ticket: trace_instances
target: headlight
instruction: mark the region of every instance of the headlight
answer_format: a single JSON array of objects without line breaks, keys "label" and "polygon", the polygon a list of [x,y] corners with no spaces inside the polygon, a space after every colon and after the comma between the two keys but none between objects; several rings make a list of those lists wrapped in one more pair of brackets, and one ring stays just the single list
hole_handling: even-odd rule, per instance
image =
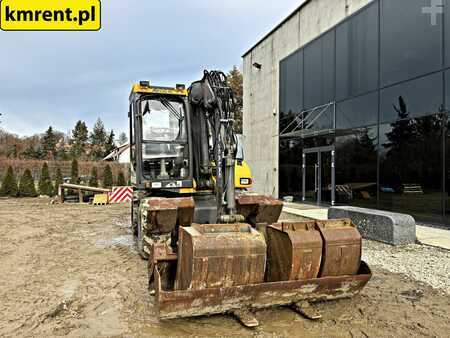
[{"label": "headlight", "polygon": [[249,178],[241,178],[240,180],[240,184],[243,185],[250,185],[251,183],[251,179]]}]

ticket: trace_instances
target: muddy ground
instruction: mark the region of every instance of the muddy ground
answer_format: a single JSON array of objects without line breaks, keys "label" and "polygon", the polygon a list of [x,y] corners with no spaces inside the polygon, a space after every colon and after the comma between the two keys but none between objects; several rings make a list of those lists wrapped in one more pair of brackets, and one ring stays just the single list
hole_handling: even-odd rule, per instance
[{"label": "muddy ground", "polygon": [[448,337],[449,331],[450,296],[441,290],[437,290],[403,275],[391,273],[373,265],[374,277],[362,294],[352,299],[319,304],[315,307],[323,313],[323,320],[316,322],[305,320],[287,308],[271,309],[257,312],[256,316],[262,325],[254,331],[241,327],[231,316],[217,316],[158,323],[147,287],[146,263],[138,257],[130,234],[128,209],[126,205],[99,206],[79,205],[49,205],[46,199],[0,199],[0,337],[46,337],[67,335],[73,337],[132,337],[169,336],[173,337],[202,336],[336,337]]}]

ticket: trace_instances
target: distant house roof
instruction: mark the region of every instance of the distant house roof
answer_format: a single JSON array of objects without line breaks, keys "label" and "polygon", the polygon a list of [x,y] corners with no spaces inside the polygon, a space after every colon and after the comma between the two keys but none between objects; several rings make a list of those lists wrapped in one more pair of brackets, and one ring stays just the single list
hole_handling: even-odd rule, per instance
[{"label": "distant house roof", "polygon": [[105,161],[114,161],[119,159],[120,155],[130,148],[130,144],[129,143],[125,143],[125,144],[119,146],[115,149],[102,160]]},{"label": "distant house roof", "polygon": [[281,22],[273,28],[270,32],[265,35],[254,45],[241,56],[244,57],[248,54],[272,34],[277,30],[285,23],[290,19],[298,12],[308,3],[312,0],[306,0],[300,4],[296,9]]}]

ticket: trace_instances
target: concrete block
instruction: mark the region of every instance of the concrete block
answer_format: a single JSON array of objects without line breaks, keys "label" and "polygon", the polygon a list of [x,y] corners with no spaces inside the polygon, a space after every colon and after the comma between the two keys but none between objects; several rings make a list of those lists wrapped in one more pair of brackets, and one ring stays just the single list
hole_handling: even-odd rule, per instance
[{"label": "concrete block", "polygon": [[414,218],[409,215],[378,210],[346,206],[340,207],[331,207],[328,211],[328,219],[334,219],[349,218],[358,228],[363,238],[374,240],[395,245],[410,244],[416,242],[416,224]]}]

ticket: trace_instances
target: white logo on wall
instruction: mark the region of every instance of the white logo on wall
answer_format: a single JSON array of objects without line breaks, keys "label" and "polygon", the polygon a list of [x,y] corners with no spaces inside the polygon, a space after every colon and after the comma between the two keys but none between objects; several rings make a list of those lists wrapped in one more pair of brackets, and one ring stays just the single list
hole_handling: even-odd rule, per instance
[{"label": "white logo on wall", "polygon": [[430,6],[428,7],[422,7],[422,13],[430,15],[431,25],[436,27],[437,23],[437,19],[438,15],[442,15],[444,12],[444,0],[431,0]]}]

